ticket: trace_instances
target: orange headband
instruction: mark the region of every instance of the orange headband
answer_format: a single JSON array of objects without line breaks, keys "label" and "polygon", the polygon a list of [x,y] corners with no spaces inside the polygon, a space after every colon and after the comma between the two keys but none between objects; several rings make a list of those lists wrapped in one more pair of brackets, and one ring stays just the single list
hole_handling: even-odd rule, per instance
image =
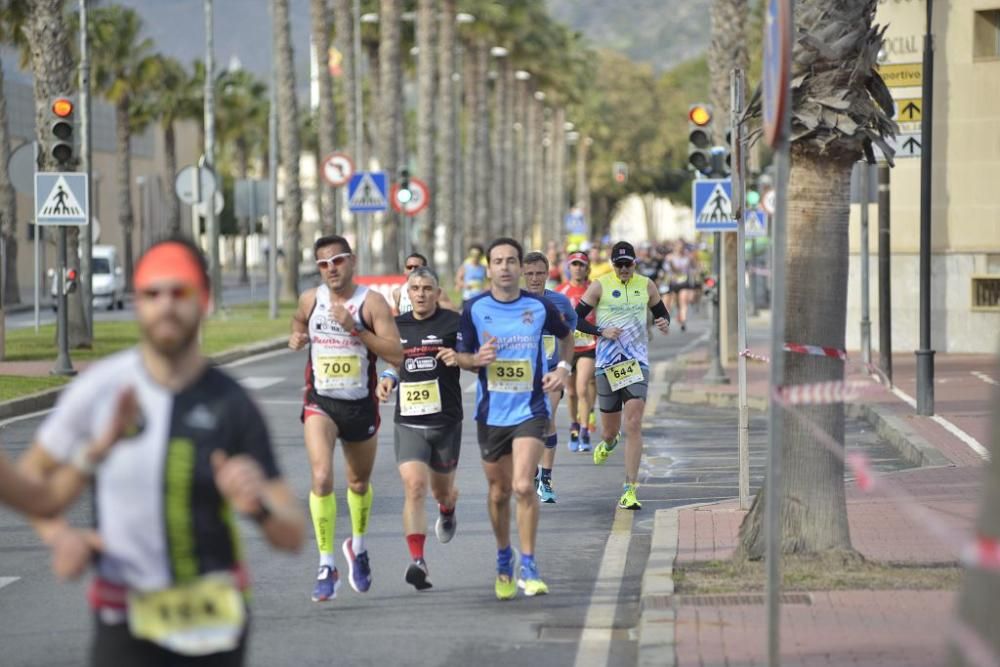
[{"label": "orange headband", "polygon": [[189,248],[181,243],[167,242],[156,245],[140,259],[134,274],[134,285],[137,290],[142,290],[155,280],[171,279],[194,286],[198,289],[202,306],[207,307],[209,299],[209,293],[201,267]]}]

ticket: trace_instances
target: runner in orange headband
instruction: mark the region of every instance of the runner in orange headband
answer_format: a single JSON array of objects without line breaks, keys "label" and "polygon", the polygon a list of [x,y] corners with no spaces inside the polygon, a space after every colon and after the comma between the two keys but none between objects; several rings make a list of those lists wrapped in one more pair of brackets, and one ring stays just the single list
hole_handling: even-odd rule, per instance
[{"label": "runner in orange headband", "polygon": [[140,259],[134,274],[134,283],[136,291],[147,289],[155,280],[172,279],[195,288],[198,292],[202,307],[207,309],[210,293],[206,276],[203,266],[195,255],[195,249],[180,241],[167,241],[153,245]]}]

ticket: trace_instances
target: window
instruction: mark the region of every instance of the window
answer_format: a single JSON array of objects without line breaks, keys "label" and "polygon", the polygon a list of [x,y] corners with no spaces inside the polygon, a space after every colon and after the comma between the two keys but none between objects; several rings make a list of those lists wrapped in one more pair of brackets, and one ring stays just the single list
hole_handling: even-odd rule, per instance
[{"label": "window", "polygon": [[975,276],[972,276],[972,309],[980,311],[989,311],[1000,312],[1000,275],[985,275]]},{"label": "window", "polygon": [[973,60],[1000,58],[1000,9],[976,10],[974,20],[973,51]]}]

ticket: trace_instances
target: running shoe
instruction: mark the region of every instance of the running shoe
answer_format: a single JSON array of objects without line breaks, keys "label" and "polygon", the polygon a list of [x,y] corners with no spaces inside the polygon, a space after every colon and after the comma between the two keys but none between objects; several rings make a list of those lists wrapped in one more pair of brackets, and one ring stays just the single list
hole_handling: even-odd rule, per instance
[{"label": "running shoe", "polygon": [[349,567],[349,582],[351,586],[356,592],[363,593],[368,592],[372,583],[372,577],[367,550],[359,554],[355,555],[352,548],[352,538],[348,538],[344,541],[342,549]]},{"label": "running shoe", "polygon": [[621,437],[621,433],[618,433],[610,444],[603,440],[594,448],[593,459],[595,465],[600,465],[606,462],[606,461],[617,446]]},{"label": "running shoe", "polygon": [[618,507],[622,509],[631,510],[641,510],[642,507],[636,495],[638,485],[634,484],[625,483],[623,493],[619,501]]},{"label": "running shoe", "polygon": [[541,479],[537,481],[536,490],[537,494],[542,502],[552,504],[556,502],[556,495],[552,488],[551,479]]},{"label": "running shoe", "polygon": [[591,451],[590,434],[590,429],[583,429],[581,432],[581,439],[579,449],[580,452],[587,452]]},{"label": "running shoe", "polygon": [[571,426],[568,444],[568,448],[570,452],[577,452],[580,444],[580,429],[579,424],[574,422]]},{"label": "running shoe", "polygon": [[597,421],[596,412],[592,410],[589,416],[588,423],[589,430],[592,432],[596,432],[597,428]]},{"label": "running shoe", "polygon": [[686,332],[686,322],[681,322],[681,327],[680,327],[682,332]]},{"label": "running shoe", "polygon": [[312,601],[317,602],[321,602],[334,599],[340,586],[340,580],[338,570],[334,567],[324,565],[319,568],[316,585],[312,594]]},{"label": "running shoe", "polygon": [[530,565],[521,564],[519,574],[517,585],[524,590],[526,596],[530,596],[543,595],[548,593],[548,587],[541,579],[538,573],[536,564],[532,561]]},{"label": "running shoe", "polygon": [[429,570],[423,558],[411,562],[406,571],[403,579],[409,584],[413,586],[419,591],[426,590],[432,588],[432,584],[429,578]]},{"label": "running shoe", "polygon": [[457,518],[454,509],[451,514],[447,515],[440,513],[435,524],[435,532],[437,537],[441,543],[448,543],[454,536],[457,529]]},{"label": "running shoe", "polygon": [[509,563],[506,568],[501,568],[498,563],[497,574],[495,584],[495,593],[498,600],[509,600],[516,597],[518,587],[518,583],[514,576],[514,563],[518,560],[519,555],[516,551],[512,551],[512,555]]}]

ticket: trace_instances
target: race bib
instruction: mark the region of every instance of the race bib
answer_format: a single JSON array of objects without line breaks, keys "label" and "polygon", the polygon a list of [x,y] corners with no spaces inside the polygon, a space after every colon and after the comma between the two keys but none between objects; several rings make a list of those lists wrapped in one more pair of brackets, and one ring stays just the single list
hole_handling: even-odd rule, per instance
[{"label": "race bib", "polygon": [[164,590],[145,593],[130,591],[128,598],[128,623],[133,637],[147,640],[176,653],[189,656],[202,656],[235,649],[238,645],[246,623],[246,610],[243,597],[234,585],[230,575],[207,575],[193,582],[172,587]]},{"label": "race bib", "polygon": [[644,377],[638,361],[634,360],[629,360],[606,368],[605,374],[612,390],[617,391],[633,384],[644,381]]},{"label": "race bib", "polygon": [[543,335],[543,340],[544,350],[546,358],[551,358],[555,353],[556,345],[556,341],[555,336],[551,335]]},{"label": "race bib", "polygon": [[360,388],[364,386],[360,371],[361,365],[360,356],[351,354],[341,355],[332,355],[324,354],[317,356],[314,364],[315,382],[316,389],[320,390]]},{"label": "race bib", "polygon": [[586,347],[594,344],[595,340],[594,336],[577,330],[573,331],[574,339],[574,343],[575,347]]},{"label": "race bib", "polygon": [[487,368],[488,391],[507,393],[515,393],[532,391],[532,373],[530,359],[496,359]]},{"label": "race bib", "polygon": [[442,405],[438,379],[419,382],[405,382],[400,384],[399,392],[400,416],[415,416],[441,413]]}]

